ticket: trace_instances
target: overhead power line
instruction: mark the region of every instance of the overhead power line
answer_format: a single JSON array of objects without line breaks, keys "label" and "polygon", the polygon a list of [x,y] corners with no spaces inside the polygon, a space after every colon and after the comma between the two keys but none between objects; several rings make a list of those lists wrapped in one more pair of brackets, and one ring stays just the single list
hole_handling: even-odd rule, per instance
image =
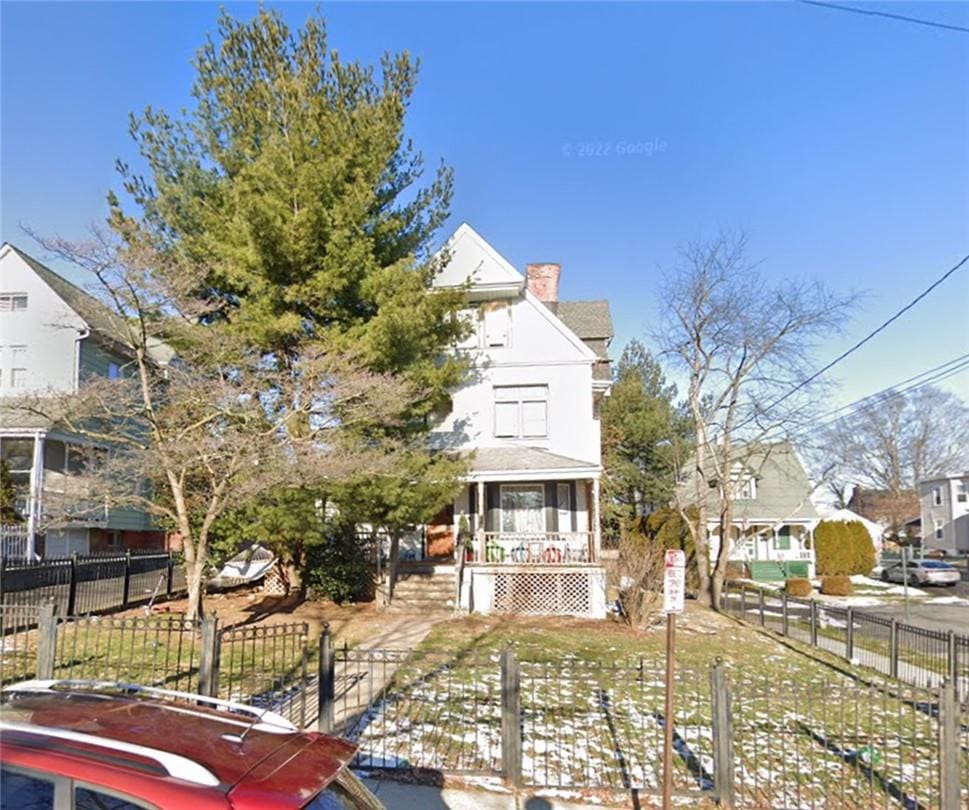
[{"label": "overhead power line", "polygon": [[903,380],[899,381],[876,392],[848,403],[819,416],[815,421],[824,421],[841,411],[855,408],[862,405],[867,406],[881,401],[884,395],[893,396],[903,387],[921,380],[926,377],[932,377],[932,380],[922,380],[927,383],[935,380],[934,375],[944,374],[946,377],[950,371],[956,372],[965,367],[969,362],[969,352],[939,365],[921,372]]},{"label": "overhead power line", "polygon": [[834,367],[874,338],[916,305],[969,261],[969,255],[965,255],[958,263],[948,270],[921,293],[875,329],[833,360],[798,384],[786,393],[766,406],[763,412],[767,412],[783,402]]},{"label": "overhead power line", "polygon": [[969,33],[969,28],[930,20],[870,9],[865,9],[817,0],[795,0],[798,2],[828,9],[849,12],[869,16],[875,16],[937,28],[954,31],[960,33]]}]

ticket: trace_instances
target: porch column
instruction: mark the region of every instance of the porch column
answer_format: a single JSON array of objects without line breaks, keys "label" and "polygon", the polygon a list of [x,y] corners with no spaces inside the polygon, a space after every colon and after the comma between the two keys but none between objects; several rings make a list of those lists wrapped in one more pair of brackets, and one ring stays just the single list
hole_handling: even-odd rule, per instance
[{"label": "porch column", "polygon": [[592,481],[592,493],[593,545],[593,561],[598,562],[601,556],[601,536],[600,513],[600,479],[595,477]]},{"label": "porch column", "polygon": [[485,513],[486,515],[485,500],[486,490],[484,481],[479,480],[476,484],[477,489],[476,494],[476,509],[477,513],[476,520],[476,549],[473,560],[483,562],[486,560],[485,553]]},{"label": "porch column", "polygon": [[31,472],[28,495],[28,533],[26,547],[27,560],[32,560],[35,552],[36,534],[40,517],[42,513],[43,481],[44,477],[44,438],[43,434],[37,434],[34,438]]}]

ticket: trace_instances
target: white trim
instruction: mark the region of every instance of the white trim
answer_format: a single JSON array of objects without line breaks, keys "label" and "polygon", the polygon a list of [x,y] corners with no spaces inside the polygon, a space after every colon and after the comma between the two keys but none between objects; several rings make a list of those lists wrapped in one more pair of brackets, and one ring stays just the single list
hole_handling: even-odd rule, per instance
[{"label": "white trim", "polygon": [[186,757],[146,746],[110,739],[95,735],[36,725],[31,723],[23,723],[0,721],[0,730],[7,732],[19,732],[57,739],[62,739],[83,744],[132,754],[154,760],[166,770],[170,776],[207,787],[217,787],[221,782],[210,770]]},{"label": "white trim", "polygon": [[491,483],[572,480],[595,480],[599,478],[602,470],[601,466],[593,468],[562,468],[518,470],[477,470],[467,475],[464,480],[471,482],[483,481]]},{"label": "white trim", "polygon": [[524,300],[530,303],[546,321],[550,324],[580,352],[583,358],[595,362],[600,359],[575,333],[566,326],[564,322],[555,315],[550,309],[528,290],[526,285],[524,292]]}]

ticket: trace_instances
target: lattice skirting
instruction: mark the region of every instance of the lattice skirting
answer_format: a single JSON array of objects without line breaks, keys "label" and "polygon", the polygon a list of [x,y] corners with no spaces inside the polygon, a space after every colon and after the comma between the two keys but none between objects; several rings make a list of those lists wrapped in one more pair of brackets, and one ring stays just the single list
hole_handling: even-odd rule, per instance
[{"label": "lattice skirting", "polygon": [[604,570],[600,567],[577,568],[573,567],[551,568],[547,566],[517,566],[512,570],[496,566],[485,566],[466,571],[461,604],[464,609],[484,613],[508,613],[524,615],[571,615],[601,619],[605,614]]},{"label": "lattice skirting", "polygon": [[285,595],[286,591],[286,586],[278,569],[275,566],[266,574],[262,590],[266,595]]}]

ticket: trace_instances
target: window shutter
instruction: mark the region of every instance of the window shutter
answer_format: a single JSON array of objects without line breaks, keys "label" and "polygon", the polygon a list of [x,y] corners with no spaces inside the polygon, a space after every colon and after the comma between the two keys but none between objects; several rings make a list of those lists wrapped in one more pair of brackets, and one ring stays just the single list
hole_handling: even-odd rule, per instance
[{"label": "window shutter", "polygon": [[543,437],[547,435],[547,405],[545,401],[539,402],[522,402],[523,426],[522,435],[526,437]]},{"label": "window shutter", "polygon": [[506,305],[490,306],[484,310],[484,334],[486,347],[500,347],[509,345],[510,327],[510,308]]},{"label": "window shutter", "polygon": [[498,437],[517,437],[519,434],[519,404],[516,402],[495,402],[495,435]]}]

